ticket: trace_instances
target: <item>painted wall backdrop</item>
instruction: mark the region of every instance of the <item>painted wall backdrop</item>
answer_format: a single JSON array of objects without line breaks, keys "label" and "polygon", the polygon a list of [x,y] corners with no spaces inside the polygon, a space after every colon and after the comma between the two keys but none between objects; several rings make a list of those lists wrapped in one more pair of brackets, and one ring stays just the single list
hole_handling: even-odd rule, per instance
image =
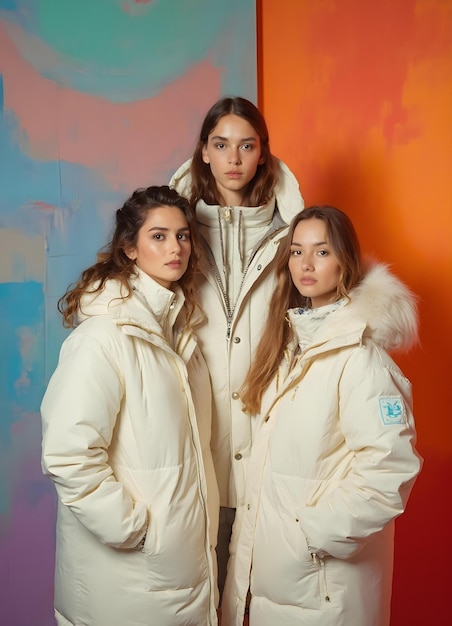
[{"label": "painted wall backdrop", "polygon": [[452,168],[452,0],[286,0],[258,0],[259,103],[269,123],[273,151],[290,165],[296,173],[307,204],[328,202],[348,212],[356,225],[365,251],[384,261],[419,295],[420,317],[420,344],[411,354],[395,356],[412,384],[419,450],[426,461],[405,513],[396,523],[396,556],[391,626],[444,626],[452,624],[450,606],[450,563],[452,558],[450,493],[452,481],[452,436],[450,371],[452,304]]},{"label": "painted wall backdrop", "polygon": [[39,406],[48,378],[56,364],[60,345],[65,336],[55,303],[81,270],[94,261],[96,251],[109,239],[113,212],[136,187],[166,183],[177,166],[191,154],[202,118],[213,102],[223,95],[241,95],[257,101],[255,0],[38,0],[0,0],[0,491],[0,625],[5,626],[47,626],[52,624],[55,495],[50,481],[41,475],[40,458],[41,432]]}]

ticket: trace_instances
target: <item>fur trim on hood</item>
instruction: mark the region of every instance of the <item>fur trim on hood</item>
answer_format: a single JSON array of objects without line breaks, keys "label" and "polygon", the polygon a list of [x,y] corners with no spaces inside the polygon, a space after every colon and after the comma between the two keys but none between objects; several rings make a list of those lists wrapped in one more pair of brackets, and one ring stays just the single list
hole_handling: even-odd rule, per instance
[{"label": "fur trim on hood", "polygon": [[[289,224],[292,218],[297,214],[304,209],[304,202],[299,187],[297,179],[285,163],[278,159],[276,159],[280,169],[280,175],[274,191],[279,212],[285,223]],[[190,195],[191,183],[191,176],[190,172],[191,158],[179,167],[170,180],[169,186],[172,187],[187,199]]]},{"label": "fur trim on hood", "polygon": [[407,350],[415,345],[418,340],[418,321],[417,298],[406,285],[390,272],[387,265],[380,263],[372,265],[360,284],[352,290],[350,294],[351,302],[333,316],[335,323],[344,323],[344,319],[363,320],[366,324],[363,336],[370,336],[373,341],[387,350]]}]

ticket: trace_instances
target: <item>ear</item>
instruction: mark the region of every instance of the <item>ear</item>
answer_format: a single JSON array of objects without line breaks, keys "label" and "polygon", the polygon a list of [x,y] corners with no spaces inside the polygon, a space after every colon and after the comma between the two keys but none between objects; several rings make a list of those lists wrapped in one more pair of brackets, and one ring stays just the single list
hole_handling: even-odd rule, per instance
[{"label": "ear", "polygon": [[265,156],[263,155],[261,155],[258,161],[258,165],[260,165],[264,163],[265,161]]},{"label": "ear", "polygon": [[208,164],[210,163],[210,159],[209,159],[206,146],[204,145],[202,149],[202,158],[204,163]]},{"label": "ear", "polygon": [[136,248],[130,248],[124,251],[126,255],[129,259],[133,261],[136,260],[137,257],[137,253]]}]

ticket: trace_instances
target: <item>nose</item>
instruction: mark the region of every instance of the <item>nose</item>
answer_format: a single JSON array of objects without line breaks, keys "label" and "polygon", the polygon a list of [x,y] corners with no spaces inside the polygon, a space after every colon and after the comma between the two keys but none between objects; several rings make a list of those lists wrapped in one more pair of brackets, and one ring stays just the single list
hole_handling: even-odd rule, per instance
[{"label": "nose", "polygon": [[229,163],[232,164],[238,164],[241,162],[239,149],[238,148],[236,149],[231,149],[229,156]]},{"label": "nose", "polygon": [[302,270],[305,271],[312,271],[314,267],[312,260],[309,257],[305,256],[304,256],[302,260]]},{"label": "nose", "polygon": [[181,243],[178,237],[174,237],[171,242],[170,248],[172,253],[173,252],[176,253],[180,253],[181,249]]}]

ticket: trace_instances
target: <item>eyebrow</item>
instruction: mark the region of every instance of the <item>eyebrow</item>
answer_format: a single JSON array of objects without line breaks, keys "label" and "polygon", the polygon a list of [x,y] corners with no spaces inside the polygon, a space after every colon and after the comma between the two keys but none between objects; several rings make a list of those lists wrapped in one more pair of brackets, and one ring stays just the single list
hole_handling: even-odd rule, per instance
[{"label": "eyebrow", "polygon": [[[254,137],[247,137],[239,139],[239,143],[244,142],[256,142],[258,138]],[[210,138],[211,141],[221,141],[225,142],[228,141],[228,138],[217,135]]]},{"label": "eyebrow", "polygon": [[[148,232],[157,231],[169,231],[170,229],[166,227],[155,226],[148,229]],[[187,226],[178,229],[177,232],[182,232],[186,231],[189,232],[190,230],[191,229]]]},{"label": "eyebrow", "polygon": [[[328,242],[326,241],[321,241],[319,242],[315,242],[313,245],[315,246],[328,245]],[[302,247],[302,244],[293,241],[292,240],[291,245],[295,246]]]}]

